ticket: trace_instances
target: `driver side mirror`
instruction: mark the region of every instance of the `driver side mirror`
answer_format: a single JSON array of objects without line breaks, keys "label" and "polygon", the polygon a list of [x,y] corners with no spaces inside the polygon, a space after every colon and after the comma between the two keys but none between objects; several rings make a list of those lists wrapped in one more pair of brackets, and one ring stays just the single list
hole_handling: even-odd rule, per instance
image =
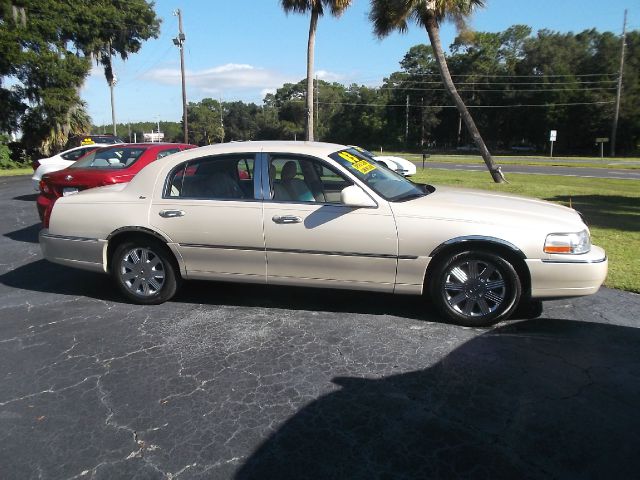
[{"label": "driver side mirror", "polygon": [[376,202],[368,195],[357,185],[352,185],[345,188],[341,191],[341,202],[345,205],[351,207],[377,207]]}]

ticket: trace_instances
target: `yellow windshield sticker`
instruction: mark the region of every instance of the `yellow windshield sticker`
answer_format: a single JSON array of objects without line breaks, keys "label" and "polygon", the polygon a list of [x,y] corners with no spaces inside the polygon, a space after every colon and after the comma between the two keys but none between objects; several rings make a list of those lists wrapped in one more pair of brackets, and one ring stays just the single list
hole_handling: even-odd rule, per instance
[{"label": "yellow windshield sticker", "polygon": [[352,167],[361,173],[366,174],[378,168],[367,161],[357,157],[351,153],[344,151],[340,151],[338,155],[352,164]]},{"label": "yellow windshield sticker", "polygon": [[89,137],[85,138],[84,138],[81,143],[82,146],[87,145],[94,144],[95,142]]},{"label": "yellow windshield sticker", "polygon": [[364,160],[362,160],[352,165],[354,166],[352,167],[364,174],[366,174],[377,168],[375,166]]}]

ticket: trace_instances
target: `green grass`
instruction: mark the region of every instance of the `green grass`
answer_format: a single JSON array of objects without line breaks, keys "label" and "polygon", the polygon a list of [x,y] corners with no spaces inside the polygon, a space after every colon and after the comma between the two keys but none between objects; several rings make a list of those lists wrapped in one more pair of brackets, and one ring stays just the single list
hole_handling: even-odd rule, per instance
[{"label": "green grass", "polygon": [[[636,170],[640,168],[640,158],[607,158],[601,159],[598,157],[555,157],[552,159],[548,157],[536,156],[501,156],[497,155],[493,157],[498,164],[509,165],[548,166],[577,167]],[[434,162],[472,164],[483,165],[483,159],[478,155],[444,155],[436,154],[429,157],[425,163]],[[384,152],[383,155],[396,155],[407,159],[421,165],[422,159],[422,154],[415,154],[399,152]]]},{"label": "green grass", "polygon": [[0,169],[0,176],[6,176],[27,175],[32,175],[34,170],[30,167],[23,167],[25,168],[4,169]]},{"label": "green grass", "polygon": [[418,173],[411,179],[416,182],[448,185],[512,193],[534,197],[573,207],[583,214],[591,230],[593,243],[606,249],[609,260],[609,273],[605,285],[609,287],[633,292],[640,293],[640,182],[632,180],[600,179],[542,175],[530,175],[508,174],[508,184],[494,184],[487,172],[471,172],[422,169],[418,167]]}]

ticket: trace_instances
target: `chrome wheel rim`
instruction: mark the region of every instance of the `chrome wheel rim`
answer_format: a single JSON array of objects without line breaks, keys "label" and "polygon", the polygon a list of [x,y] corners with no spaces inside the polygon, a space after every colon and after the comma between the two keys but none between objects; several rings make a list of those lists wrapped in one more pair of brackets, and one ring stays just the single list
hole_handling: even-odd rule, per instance
[{"label": "chrome wheel rim", "polygon": [[471,259],[454,264],[445,272],[443,292],[446,302],[452,310],[466,317],[483,317],[493,313],[504,303],[507,291],[505,280],[502,273],[496,266],[489,262],[475,259]]},{"label": "chrome wheel rim", "polygon": [[120,264],[120,274],[124,285],[126,289],[137,296],[148,297],[158,294],[162,288],[165,282],[165,270],[163,262],[160,257],[151,250],[147,248],[136,247],[130,250],[124,255]]}]

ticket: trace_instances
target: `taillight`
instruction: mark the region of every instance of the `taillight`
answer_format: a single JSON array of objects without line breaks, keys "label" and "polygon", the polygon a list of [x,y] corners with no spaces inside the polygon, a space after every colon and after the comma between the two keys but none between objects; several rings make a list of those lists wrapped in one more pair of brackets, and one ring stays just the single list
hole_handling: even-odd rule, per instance
[{"label": "taillight", "polygon": [[51,190],[44,180],[41,180],[39,183],[39,188],[42,193],[46,194],[50,194],[51,192]]},{"label": "taillight", "polygon": [[51,214],[54,204],[55,203],[51,203],[51,204],[47,206],[44,212],[43,217],[43,228],[49,228]]}]

